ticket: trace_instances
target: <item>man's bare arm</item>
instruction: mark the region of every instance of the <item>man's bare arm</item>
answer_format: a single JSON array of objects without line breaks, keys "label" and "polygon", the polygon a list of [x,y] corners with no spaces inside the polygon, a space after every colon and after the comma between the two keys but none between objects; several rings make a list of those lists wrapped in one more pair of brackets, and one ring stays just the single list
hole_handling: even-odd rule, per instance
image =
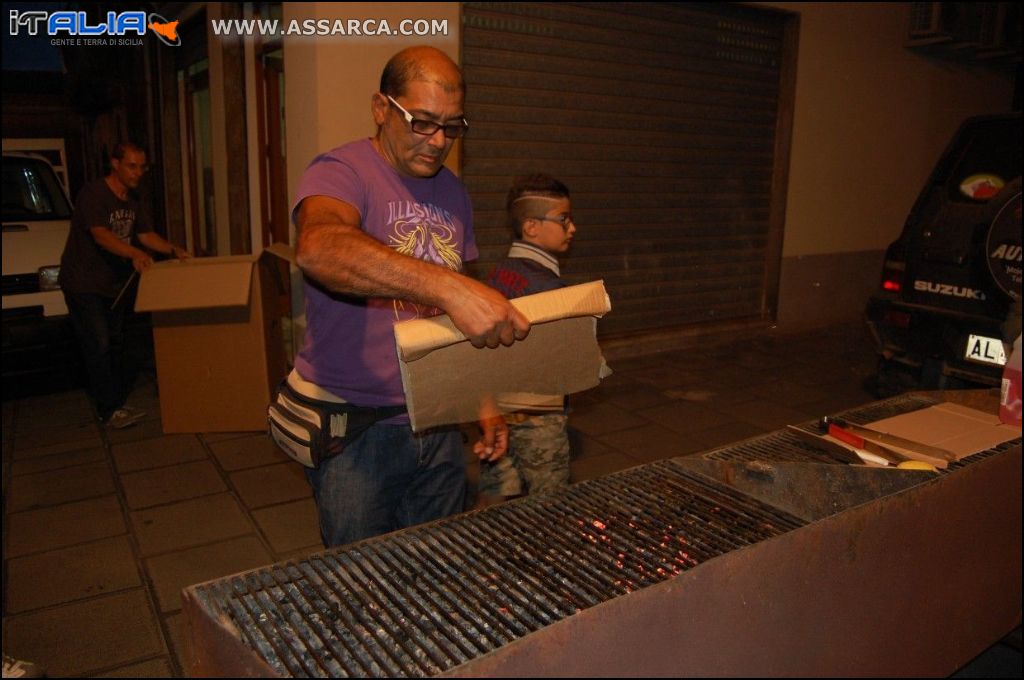
[{"label": "man's bare arm", "polygon": [[185,259],[192,256],[186,249],[177,246],[168,241],[155,232],[143,232],[137,234],[138,240],[145,246],[150,249],[164,254],[171,255],[180,259]]},{"label": "man's bare arm", "polygon": [[90,234],[100,247],[114,254],[131,260],[136,271],[141,272],[153,263],[152,256],[131,244],[120,241],[109,228],[104,226],[90,227]]},{"label": "man's bare arm", "polygon": [[332,291],[356,296],[395,298],[437,307],[447,313],[455,325],[476,347],[506,345],[526,337],[530,324],[499,292],[470,278],[444,267],[401,254],[370,237],[361,230],[359,213],[350,204],[323,196],[311,196],[301,202],[298,217],[297,265],[307,275]]}]

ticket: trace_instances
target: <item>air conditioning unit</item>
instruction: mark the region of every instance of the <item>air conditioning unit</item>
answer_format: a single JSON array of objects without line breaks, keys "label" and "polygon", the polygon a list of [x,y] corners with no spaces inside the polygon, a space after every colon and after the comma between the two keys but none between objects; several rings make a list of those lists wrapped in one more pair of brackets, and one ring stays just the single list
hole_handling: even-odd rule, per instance
[{"label": "air conditioning unit", "polygon": [[966,60],[977,63],[981,62],[994,66],[1010,66],[1020,61],[1021,12],[1019,3],[1008,2],[911,2],[910,7],[910,19],[906,47],[959,60]]},{"label": "air conditioning unit", "polygon": [[950,47],[974,47],[980,42],[986,13],[992,12],[999,3],[943,2],[912,2],[908,41],[908,46],[915,47],[934,44],[951,43]]},{"label": "air conditioning unit", "polygon": [[984,3],[986,10],[983,15],[982,23],[980,31],[977,58],[982,59],[987,59],[1016,56],[1019,61],[1021,32],[1021,20],[1020,5],[1015,3],[1001,2],[994,3]]},{"label": "air conditioning unit", "polygon": [[937,37],[940,33],[940,18],[941,2],[910,2],[910,19],[909,36],[910,40]]}]

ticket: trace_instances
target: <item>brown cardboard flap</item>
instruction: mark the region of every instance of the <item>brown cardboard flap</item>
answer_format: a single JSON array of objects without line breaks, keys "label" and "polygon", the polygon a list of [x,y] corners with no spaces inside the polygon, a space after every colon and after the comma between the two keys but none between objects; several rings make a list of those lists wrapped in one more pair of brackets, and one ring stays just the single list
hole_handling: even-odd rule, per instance
[{"label": "brown cardboard flap", "polygon": [[229,256],[210,258],[193,258],[185,261],[171,260],[157,263],[142,272],[135,309],[148,312],[225,307],[246,306],[249,302],[252,269],[255,258],[251,256]]},{"label": "brown cardboard flap", "polygon": [[596,317],[610,310],[610,304],[601,281],[520,298],[512,301],[534,324],[527,338],[508,347],[475,348],[446,320],[434,324],[435,319],[410,321],[396,324],[395,331],[405,396],[413,430],[418,431],[435,426],[476,420],[482,404],[498,403],[499,410],[508,412],[518,407],[500,399],[508,393],[519,392],[541,395],[564,395],[597,386],[603,374],[603,360],[596,338]]},{"label": "brown cardboard flap", "polygon": [[988,413],[950,402],[945,402],[931,407],[874,422],[867,425],[870,429],[916,441],[948,450],[959,460],[1021,436],[1021,430],[1001,423],[997,413]]},{"label": "brown cardboard flap", "polygon": [[[610,310],[610,301],[601,280],[554,290],[514,299],[511,303],[534,325],[560,319],[585,316],[601,317]],[[447,315],[441,315],[436,317],[407,321],[395,325],[395,333],[400,359],[405,362],[416,361],[432,351],[467,340],[465,336],[456,328]]]}]

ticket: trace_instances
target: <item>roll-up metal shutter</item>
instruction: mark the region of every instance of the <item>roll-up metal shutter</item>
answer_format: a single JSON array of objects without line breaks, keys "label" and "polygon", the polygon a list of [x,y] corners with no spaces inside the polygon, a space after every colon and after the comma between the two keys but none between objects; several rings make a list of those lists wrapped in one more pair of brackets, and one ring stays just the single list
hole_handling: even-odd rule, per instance
[{"label": "roll-up metal shutter", "polygon": [[772,318],[777,294],[792,90],[786,84],[787,29],[786,14],[736,5],[676,3],[464,3],[462,63],[468,87],[466,109],[471,128],[463,147],[463,175],[473,198],[481,259],[470,271],[482,277],[506,254],[511,235],[505,224],[504,203],[513,175],[533,171],[550,173],[570,186],[578,231],[562,275],[573,284],[603,278],[614,309],[600,324],[602,336],[642,332],[710,321]]}]

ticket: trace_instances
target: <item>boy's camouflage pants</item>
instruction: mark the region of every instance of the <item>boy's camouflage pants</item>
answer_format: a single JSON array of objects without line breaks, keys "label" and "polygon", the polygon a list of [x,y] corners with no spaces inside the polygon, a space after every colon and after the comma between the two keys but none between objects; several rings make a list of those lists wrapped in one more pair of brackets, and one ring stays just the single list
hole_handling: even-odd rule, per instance
[{"label": "boy's camouflage pants", "polygon": [[569,469],[570,451],[567,427],[567,415],[560,413],[533,415],[515,413],[505,416],[509,426],[509,451],[495,463],[482,463],[479,486],[481,495],[498,496],[510,496],[545,493],[566,488],[569,483]]}]

